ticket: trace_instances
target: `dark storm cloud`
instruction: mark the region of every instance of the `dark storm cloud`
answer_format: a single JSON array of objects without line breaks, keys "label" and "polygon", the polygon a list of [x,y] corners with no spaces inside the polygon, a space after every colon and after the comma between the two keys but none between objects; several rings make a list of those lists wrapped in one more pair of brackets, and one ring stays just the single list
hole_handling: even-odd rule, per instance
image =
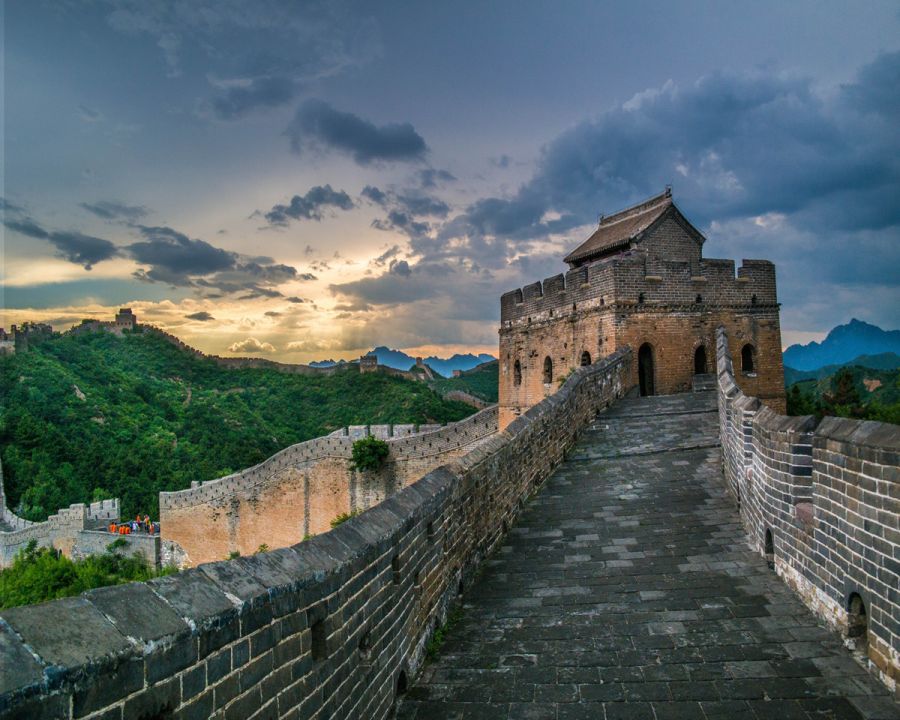
[{"label": "dark storm cloud", "polygon": [[[427,316],[436,321],[434,303],[440,302],[442,309],[439,313],[442,319],[483,321],[493,319],[496,315],[498,306],[496,282],[491,276],[482,272],[444,262],[428,262],[412,264],[405,260],[393,259],[386,270],[377,276],[329,286],[329,292],[343,300],[335,309],[353,312],[362,312],[389,306],[395,314],[414,315],[419,307],[429,307]],[[435,337],[439,336],[439,331],[435,330]]]},{"label": "dark storm cloud", "polygon": [[371,226],[379,230],[403,232],[411,237],[416,237],[425,235],[431,231],[431,227],[428,223],[416,221],[407,213],[397,210],[390,211],[385,219],[376,219],[372,221]]},{"label": "dark storm cloud", "polygon": [[119,248],[110,241],[74,231],[49,231],[45,229],[32,219],[27,217],[5,219],[4,224],[7,228],[28,237],[48,241],[56,247],[58,256],[70,262],[81,265],[87,270],[91,270],[95,264],[113,258],[119,254]]},{"label": "dark storm cloud", "polygon": [[432,225],[416,218],[431,217],[445,218],[450,212],[450,206],[439,198],[417,191],[408,191],[396,192],[392,190],[384,191],[374,186],[366,186],[361,193],[362,197],[378,205],[388,211],[387,217],[375,219],[371,226],[380,230],[401,232],[412,238],[423,237],[432,231]]},{"label": "dark storm cloud", "polygon": [[298,153],[309,146],[336,150],[350,154],[358,164],[365,165],[381,161],[421,161],[428,150],[426,143],[410,123],[393,123],[379,126],[352,113],[338,110],[322,100],[310,99],[301,104],[285,132],[290,139],[293,151]]},{"label": "dark storm cloud", "polygon": [[216,117],[221,120],[234,120],[240,118],[257,109],[278,107],[287,103],[293,98],[295,90],[293,81],[286,77],[262,77],[251,79],[244,84],[228,87],[223,90],[209,102]]},{"label": "dark storm cloud", "polygon": [[390,261],[388,273],[392,275],[397,275],[405,277],[409,277],[411,274],[411,270],[407,261],[403,260],[395,260]]},{"label": "dark storm cloud", "polygon": [[[713,74],[684,89],[669,83],[657,90],[648,91],[593,120],[580,123],[544,147],[535,175],[510,198],[489,198],[478,201],[444,230],[445,237],[484,234],[521,240],[566,230],[595,220],[598,212],[609,212],[662,190],[666,183],[675,183],[676,196],[687,208],[703,208],[692,216],[699,222],[777,212],[796,215],[823,228],[857,229],[886,227],[900,222],[900,134],[895,130],[900,122],[900,54],[885,55],[861,70],[856,82],[841,88],[835,100],[821,99],[808,79],[760,74]],[[548,223],[543,217],[551,210],[563,216]]]},{"label": "dark storm cloud", "polygon": [[103,0],[109,8],[107,19],[113,29],[129,35],[145,35],[154,39],[167,68],[168,77],[194,77],[211,85],[213,93],[199,103],[200,114],[225,121],[239,120],[254,111],[280,107],[293,100],[298,89],[307,84],[340,74],[346,69],[366,62],[380,52],[379,31],[371,19],[340,0],[327,3],[298,3],[293,0],[268,0],[256,4],[251,11],[245,2],[226,0]]},{"label": "dark storm cloud", "polygon": [[446,217],[450,211],[449,205],[445,202],[437,198],[425,195],[397,195],[396,200],[398,205],[411,215],[418,216],[425,216]]},{"label": "dark storm cloud", "polygon": [[237,258],[235,254],[213,246],[202,240],[192,240],[182,233],[165,226],[137,226],[145,240],[127,246],[127,250],[138,263],[151,266],[144,274],[145,279],[158,280],[176,285],[190,285],[192,276],[202,276],[234,268]]},{"label": "dark storm cloud", "polygon": [[100,201],[93,203],[81,203],[80,207],[100,218],[106,220],[119,220],[129,222],[135,222],[146,216],[148,212],[147,208],[143,206],[134,206],[115,201]]},{"label": "dark storm cloud", "polygon": [[448,171],[442,169],[426,168],[419,172],[420,183],[422,188],[431,189],[436,187],[440,184],[444,184],[456,181],[458,179]]},{"label": "dark storm cloud", "polygon": [[4,224],[7,228],[26,236],[38,239],[49,239],[51,234],[35,222],[29,218],[22,218],[20,219],[8,219],[4,220]]},{"label": "dark storm cloud", "polygon": [[321,221],[323,209],[334,208],[347,211],[354,207],[354,203],[348,194],[343,190],[335,191],[330,184],[323,186],[316,186],[310,189],[304,196],[294,195],[288,205],[278,204],[264,215],[269,224],[282,226],[287,225],[290,219],[307,219]]},{"label": "dark storm cloud", "polygon": [[388,200],[388,194],[376,187],[367,185],[361,192],[361,196],[379,205],[384,206]]},{"label": "dark storm cloud", "polygon": [[900,53],[882,54],[874,61],[860,70],[856,83],[844,86],[844,96],[849,107],[864,113],[871,113],[878,117],[900,117],[900,59]]},{"label": "dark storm cloud", "polygon": [[205,311],[200,311],[195,313],[189,314],[185,316],[186,319],[199,321],[204,322],[211,321],[215,319],[209,312]]},{"label": "dark storm cloud", "polygon": [[24,210],[22,207],[9,201],[5,197],[0,197],[0,210],[3,210],[4,212],[19,213],[23,212]]},{"label": "dark storm cloud", "polygon": [[118,248],[111,242],[107,240],[74,232],[52,232],[48,238],[50,242],[56,246],[59,256],[73,263],[80,264],[87,270],[91,270],[94,264],[110,259],[119,254]]},{"label": "dark storm cloud", "polygon": [[369,303],[376,305],[394,305],[413,302],[434,297],[437,291],[436,279],[453,272],[452,268],[446,267],[438,269],[421,264],[413,267],[405,261],[392,260],[388,270],[378,277],[366,278],[346,283],[329,285],[329,289],[332,294],[353,300],[352,306],[356,308],[367,307]]},{"label": "dark storm cloud", "polygon": [[394,245],[389,248],[383,253],[372,261],[374,265],[383,266],[390,260],[396,257],[401,251],[400,245]]}]

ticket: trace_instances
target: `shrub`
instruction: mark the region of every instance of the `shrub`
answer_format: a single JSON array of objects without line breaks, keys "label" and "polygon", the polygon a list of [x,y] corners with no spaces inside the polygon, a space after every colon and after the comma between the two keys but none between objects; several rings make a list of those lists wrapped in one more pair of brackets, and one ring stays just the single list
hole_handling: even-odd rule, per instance
[{"label": "shrub", "polygon": [[359,514],[359,511],[355,510],[349,513],[342,513],[332,519],[330,524],[333,529],[337,527],[351,518]]},{"label": "shrub", "polygon": [[352,458],[351,469],[356,470],[364,471],[368,470],[375,471],[381,468],[385,461],[389,453],[389,447],[386,441],[370,436],[365,438],[355,441],[352,448]]},{"label": "shrub", "polygon": [[107,552],[74,561],[60,554],[55,549],[37,546],[34,540],[18,553],[12,565],[0,572],[0,608],[4,608],[35,603],[79,594],[89,589],[134,581],[142,581],[174,572],[172,567],[157,572],[138,554],[128,557],[118,551],[121,547],[118,540],[111,543]]}]

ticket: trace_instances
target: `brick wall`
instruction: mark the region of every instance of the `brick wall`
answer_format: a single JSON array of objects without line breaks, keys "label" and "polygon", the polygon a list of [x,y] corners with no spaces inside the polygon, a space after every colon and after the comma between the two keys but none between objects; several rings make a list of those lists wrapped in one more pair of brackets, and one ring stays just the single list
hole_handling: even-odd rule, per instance
[{"label": "brick wall", "polygon": [[[177,492],[160,493],[160,518],[165,558],[183,566],[227,558],[231,553],[252,554],[263,544],[272,549],[291,546],[305,537],[330,530],[331,521],[341,514],[366,510],[440,465],[471,450],[497,431],[497,408],[491,407],[449,426],[420,426],[414,435],[412,426],[356,426],[289,447],[254,467]],[[370,434],[387,440],[390,452],[382,470],[375,472],[351,471],[352,442]]]},{"label": "brick wall", "polygon": [[[715,372],[716,327],[724,325],[729,332],[731,354],[739,370],[737,382],[744,391],[767,401],[771,406],[784,412],[785,406],[779,313],[773,264],[764,260],[744,260],[736,275],[732,260],[699,259],[699,245],[672,219],[659,230],[659,237],[648,245],[648,252],[633,251],[572,270],[501,296],[499,399],[501,428],[531,406],[556,391],[558,380],[587,359],[594,361],[628,345],[636,353],[645,342],[653,349],[654,393],[669,394],[690,390],[694,373],[694,353],[701,344],[705,347],[708,372]],[[741,372],[741,351],[746,344],[753,348],[753,371]],[[548,357],[552,365],[551,382],[545,382],[545,362]],[[633,363],[631,384],[638,383],[638,364]],[[665,259],[679,254],[688,255],[693,246],[693,255],[684,260]]]},{"label": "brick wall", "polygon": [[874,673],[896,692],[900,678],[900,426],[828,417],[817,425],[813,417],[785,417],[742,391],[735,382],[730,339],[723,327],[718,332],[717,352],[720,424],[726,484],[737,502],[752,547],[769,558],[775,570],[818,616],[846,635],[855,635],[859,628],[854,597],[861,599],[865,608],[867,640],[851,639]]},{"label": "brick wall", "polygon": [[0,715],[9,718],[207,718],[387,718],[398,691],[421,665],[427,640],[446,617],[448,609],[513,522],[527,499],[562,459],[582,427],[626,390],[631,355],[624,351],[596,365],[576,371],[555,395],[533,408],[475,450],[440,468],[332,531],[287,548],[230,561],[211,563],[165,578],[90,591],[79,597],[0,612],[0,654],[5,672],[0,675]]},{"label": "brick wall", "polygon": [[93,539],[83,540],[83,532],[104,526],[111,520],[119,520],[119,499],[99,501],[88,505],[74,504],[59,511],[42,522],[31,522],[18,517],[7,508],[2,490],[2,466],[0,466],[0,524],[5,530],[0,531],[0,568],[10,566],[17,553],[24,549],[32,540],[40,547],[53,547],[69,557],[80,557],[88,552],[85,548],[97,546]]}]

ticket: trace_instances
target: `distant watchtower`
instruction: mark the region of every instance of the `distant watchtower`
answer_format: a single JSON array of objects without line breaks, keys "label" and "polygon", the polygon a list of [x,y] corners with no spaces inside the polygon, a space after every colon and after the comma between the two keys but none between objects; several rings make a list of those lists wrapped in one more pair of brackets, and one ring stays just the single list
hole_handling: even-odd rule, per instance
[{"label": "distant watchtower", "polygon": [[119,333],[125,330],[132,331],[135,329],[136,323],[136,317],[130,308],[124,308],[119,310],[115,317],[114,330]]},{"label": "distant watchtower", "polygon": [[779,313],[773,263],[763,260],[744,260],[736,275],[734,261],[702,258],[703,236],[675,206],[668,188],[664,193],[601,220],[595,232],[565,258],[569,272],[503,294],[501,304],[499,405],[501,429],[523,412],[557,390],[561,380],[573,368],[592,363],[628,344],[634,353],[632,382],[644,395],[681,393],[691,388],[695,375],[715,373],[715,330],[720,324],[726,327],[741,389],[783,413],[785,406]]},{"label": "distant watchtower", "polygon": [[360,373],[376,372],[378,368],[378,363],[377,356],[373,355],[365,355],[360,357],[359,363]]}]

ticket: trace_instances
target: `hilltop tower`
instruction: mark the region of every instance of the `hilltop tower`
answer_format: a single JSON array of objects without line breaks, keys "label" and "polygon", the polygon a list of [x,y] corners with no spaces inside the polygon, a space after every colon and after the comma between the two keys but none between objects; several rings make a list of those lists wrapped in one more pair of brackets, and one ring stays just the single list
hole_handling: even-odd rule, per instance
[{"label": "hilltop tower", "polygon": [[503,294],[501,304],[499,405],[501,430],[517,416],[557,390],[562,379],[574,368],[592,363],[627,345],[634,353],[631,381],[646,395],[683,392],[692,388],[695,376],[716,373],[716,327],[725,326],[740,388],[782,413],[785,407],[780,328],[774,264],[764,260],[744,260],[736,275],[734,260],[702,258],[705,237],[679,212],[668,189],[661,194],[610,216],[602,217],[595,232],[564,259],[570,268],[567,272]]}]

